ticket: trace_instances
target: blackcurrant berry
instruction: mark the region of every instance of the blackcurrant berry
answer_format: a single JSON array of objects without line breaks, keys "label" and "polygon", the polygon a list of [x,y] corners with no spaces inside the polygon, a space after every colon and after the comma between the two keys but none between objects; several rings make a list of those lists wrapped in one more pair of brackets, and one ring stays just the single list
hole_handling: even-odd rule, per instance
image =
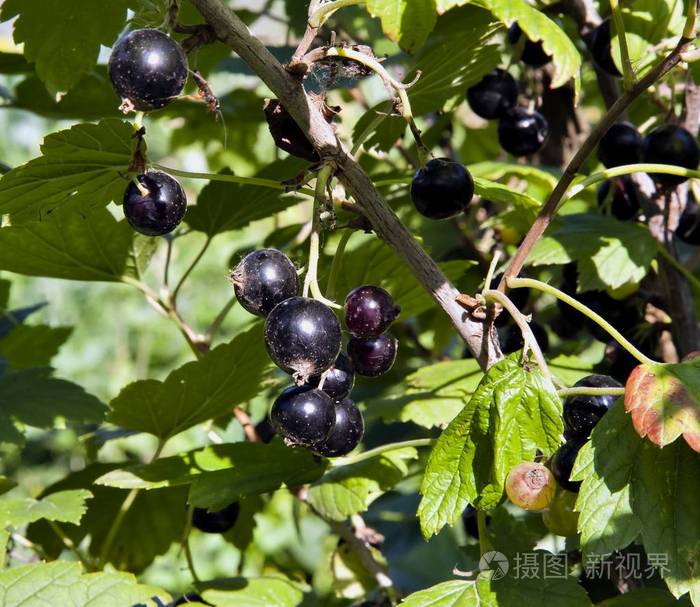
[{"label": "blackcurrant berry", "polygon": [[[617,396],[607,395],[575,395],[565,399],[563,407],[563,418],[567,437],[585,439],[589,437],[593,429],[598,422],[618,398]],[[591,375],[583,378],[574,384],[575,388],[583,387],[600,388],[623,388],[622,384],[611,377],[604,375]]]},{"label": "blackcurrant berry", "polygon": [[386,333],[374,338],[365,338],[351,337],[348,344],[348,353],[354,365],[357,374],[369,377],[379,376],[389,371],[393,365],[395,360],[398,346],[398,342],[391,334]]},{"label": "blackcurrant berry", "polygon": [[187,79],[188,69],[187,59],[182,47],[162,32],[154,29],[138,29],[127,34],[117,41],[109,59],[109,75],[115,91],[120,98],[124,100],[125,108],[140,111],[148,111],[164,107],[181,94]]},{"label": "blackcurrant berry", "polygon": [[[523,348],[524,342],[521,330],[517,325],[513,324],[508,329],[502,346],[503,352],[507,354],[515,352]],[[546,329],[539,323],[534,321],[530,323],[530,327],[541,350],[545,353],[549,348],[549,338]]]},{"label": "blackcurrant berry", "polygon": [[695,246],[700,246],[700,214],[698,211],[698,206],[694,200],[689,197],[685,208],[680,218],[676,233],[679,239],[688,244]]},{"label": "blackcurrant berry", "polygon": [[303,386],[293,386],[284,390],[275,401],[270,412],[270,419],[277,432],[284,438],[286,443],[290,445],[312,448],[326,440],[333,429],[336,419],[335,406],[332,399],[323,391]]},{"label": "blackcurrant berry", "polygon": [[615,218],[621,221],[626,221],[636,217],[641,208],[638,192],[631,179],[625,177],[606,181],[602,183],[597,192],[597,198],[598,206],[602,208],[610,195],[611,184],[613,186],[612,199],[610,203],[610,210]]},{"label": "blackcurrant berry", "polygon": [[258,439],[262,442],[266,444],[270,443],[276,435],[276,432],[269,419],[267,416],[255,425],[255,432]]},{"label": "blackcurrant berry", "polygon": [[605,167],[610,168],[630,164],[641,163],[643,140],[641,135],[635,126],[628,122],[620,122],[612,125],[603,136],[600,141],[598,147],[598,158]]},{"label": "blackcurrant berry", "polygon": [[553,456],[550,464],[552,472],[559,485],[563,488],[577,494],[581,485],[581,481],[572,481],[570,478],[577,455],[586,440],[572,439],[562,445]]},{"label": "blackcurrant berry", "polygon": [[504,113],[498,124],[498,137],[501,148],[515,156],[522,156],[534,154],[541,148],[545,141],[549,131],[548,124],[544,116],[535,110],[531,111],[522,107],[516,107]]},{"label": "blackcurrant berry", "polygon": [[315,376],[310,378],[308,384],[313,387],[318,387],[323,376],[323,385],[321,389],[334,400],[338,401],[348,396],[353,388],[355,379],[354,369],[351,361],[347,355],[341,352],[332,367],[326,371],[323,375]]},{"label": "blackcurrant berry", "polygon": [[358,337],[376,337],[383,333],[399,315],[400,310],[389,293],[380,287],[372,285],[366,285],[353,289],[346,298],[344,307],[346,326],[350,333]]},{"label": "blackcurrant berry", "polygon": [[264,317],[279,303],[296,295],[298,287],[298,282],[296,269],[290,259],[281,251],[274,249],[261,249],[252,252],[242,259],[230,275],[237,299],[248,312]]},{"label": "blackcurrant berry", "polygon": [[466,210],[472,199],[474,192],[474,186],[472,178],[469,172],[463,165],[445,158],[432,159],[422,168],[417,171],[413,179],[411,187],[411,198],[417,210],[426,217],[432,219],[446,219]]},{"label": "blackcurrant berry", "polygon": [[516,105],[518,93],[518,87],[513,77],[507,72],[498,68],[489,73],[478,83],[467,90],[467,98],[470,106],[474,113],[487,120],[498,118],[507,110],[512,108]]},{"label": "blackcurrant berry", "polygon": [[[668,124],[656,128],[645,137],[643,145],[643,163],[656,163],[674,165],[694,170],[698,168],[700,160],[700,151],[697,141],[690,132],[680,126]],[[652,173],[651,176],[660,184],[666,186],[676,185],[687,180],[687,177]]]},{"label": "blackcurrant berry", "polygon": [[362,414],[356,404],[349,397],[335,404],[335,425],[329,436],[315,448],[315,452],[325,457],[338,457],[350,453],[360,442],[364,433],[364,423]]},{"label": "blackcurrant berry", "polygon": [[[551,61],[551,57],[542,49],[542,42],[536,42],[526,39],[521,56],[521,60],[527,65],[534,67],[541,67]],[[514,22],[510,27],[508,31],[508,41],[512,46],[516,46],[519,42],[523,32],[519,25]]]},{"label": "blackcurrant berry", "polygon": [[[468,535],[474,539],[479,540],[479,535],[477,519],[477,510],[472,505],[468,505],[466,509],[462,513],[461,517],[463,526],[466,533]],[[487,515],[486,520],[487,528],[491,522],[491,517]]]},{"label": "blackcurrant berry", "polygon": [[301,297],[292,297],[278,304],[267,316],[264,332],[266,349],[275,364],[288,373],[295,375],[296,379],[303,382],[314,376],[319,375],[331,367],[340,353],[341,339],[341,326],[333,312],[325,305],[317,300]]},{"label": "blackcurrant berry", "polygon": [[192,525],[196,528],[206,533],[219,534],[224,533],[232,528],[238,518],[240,511],[240,503],[234,502],[222,510],[211,512],[204,508],[194,508],[192,516]]},{"label": "blackcurrant berry", "polygon": [[157,171],[150,171],[137,177],[140,188],[133,181],[129,183],[124,195],[123,208],[125,216],[130,225],[139,233],[149,236],[160,236],[173,231],[181,223],[187,208],[187,201],[185,193],[178,181],[165,173]]},{"label": "blackcurrant berry", "polygon": [[606,19],[589,33],[586,39],[587,44],[596,65],[611,76],[618,77],[622,75],[619,71],[612,57],[611,50],[611,23],[609,19]]}]

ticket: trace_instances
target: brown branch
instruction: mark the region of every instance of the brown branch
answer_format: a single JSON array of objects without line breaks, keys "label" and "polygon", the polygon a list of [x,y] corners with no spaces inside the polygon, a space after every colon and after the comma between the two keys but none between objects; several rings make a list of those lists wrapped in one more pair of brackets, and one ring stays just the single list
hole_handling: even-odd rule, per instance
[{"label": "brown branch", "polygon": [[483,368],[487,368],[503,357],[494,331],[488,331],[485,338],[484,324],[471,318],[455,301],[459,293],[432,259],[422,249],[409,231],[383,199],[363,169],[338,140],[332,126],[328,124],[317,106],[310,101],[298,80],[284,68],[258,39],[251,35],[244,23],[220,0],[191,0],[195,6],[214,29],[221,40],[235,51],[260,77],[286,108],[324,160],[334,163],[339,178],[362,212],[371,223],[376,233],[394,249],[424,287],[444,310]]},{"label": "brown branch", "polygon": [[[287,69],[294,73],[298,73],[303,76],[307,69],[306,64],[302,63],[302,58],[304,57],[311,46],[318,33],[318,28],[308,23],[303,36],[287,67]],[[311,0],[308,12],[310,18],[322,4],[322,0]]]},{"label": "brown branch", "polygon": [[620,96],[601,121],[584,142],[576,154],[569,163],[559,181],[546,202],[512,260],[499,286],[499,290],[505,291],[507,278],[517,276],[524,265],[533,247],[543,234],[553,218],[560,203],[584,162],[597,146],[600,140],[605,133],[623,114],[632,102],[643,92],[679,63],[681,54],[694,39],[682,37],[675,48],[646,75],[631,88]]}]

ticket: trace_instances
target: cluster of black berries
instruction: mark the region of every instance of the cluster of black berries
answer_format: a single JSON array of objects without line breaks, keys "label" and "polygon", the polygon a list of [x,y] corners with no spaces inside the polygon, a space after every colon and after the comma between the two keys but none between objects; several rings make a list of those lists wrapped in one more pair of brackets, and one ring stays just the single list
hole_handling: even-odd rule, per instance
[{"label": "cluster of black berries", "polygon": [[349,294],[345,303],[345,321],[351,336],[348,342],[347,355],[341,352],[342,331],[340,323],[331,309],[320,301],[297,296],[298,282],[296,269],[288,257],[276,249],[261,249],[248,254],[231,273],[237,299],[245,309],[252,313],[266,318],[264,335],[267,352],[276,365],[294,378],[296,384],[284,390],[275,401],[270,412],[271,424],[287,444],[306,447],[323,456],[336,457],[351,452],[359,443],[365,430],[361,412],[349,396],[354,384],[355,374],[374,378],[386,372],[393,366],[399,342],[385,331],[398,315],[399,309],[385,290],[375,286],[360,286]]},{"label": "cluster of black berries", "polygon": [[[188,70],[187,58],[181,46],[160,30],[146,28],[132,31],[118,40],[113,49],[109,61],[109,74],[114,90],[121,99],[124,111],[145,112],[163,108],[181,94],[187,80]],[[186,212],[187,200],[184,191],[179,182],[169,175],[158,171],[146,171],[130,183],[125,192],[123,202],[124,213],[130,225],[137,231],[148,236],[160,236],[173,231],[181,222]]]},{"label": "cluster of black berries", "polygon": [[[563,406],[564,432],[565,442],[557,451],[552,458],[550,464],[551,470],[559,485],[565,489],[577,493],[582,482],[570,480],[570,477],[577,455],[596,425],[618,397],[611,395],[577,395],[568,397],[565,401]],[[590,375],[579,380],[573,387],[604,388],[623,388],[622,384],[611,377],[604,375]]]}]

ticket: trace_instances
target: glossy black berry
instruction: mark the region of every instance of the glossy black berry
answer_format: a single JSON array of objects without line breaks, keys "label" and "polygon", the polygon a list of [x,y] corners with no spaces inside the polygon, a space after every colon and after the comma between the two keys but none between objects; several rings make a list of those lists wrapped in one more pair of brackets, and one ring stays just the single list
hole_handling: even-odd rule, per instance
[{"label": "glossy black berry", "polygon": [[255,426],[255,432],[258,439],[262,442],[266,444],[270,443],[276,435],[275,430],[268,416],[266,416],[259,422]]},{"label": "glossy black berry", "polygon": [[462,164],[444,158],[430,160],[423,168],[418,170],[414,176],[411,187],[411,198],[417,210],[426,217],[432,219],[445,219],[456,215],[466,210],[472,199],[474,192],[474,186],[472,178],[469,172]]},{"label": "glossy black berry", "polygon": [[500,119],[498,125],[498,133],[499,143],[502,149],[515,156],[524,156],[533,154],[541,148],[547,137],[549,130],[547,121],[539,112],[521,107],[516,107],[506,112]]},{"label": "glossy black berry", "polygon": [[238,518],[240,511],[240,504],[235,502],[220,511],[210,512],[205,508],[194,508],[192,516],[192,525],[196,528],[206,533],[219,534],[224,533],[232,528]]},{"label": "glossy black berry", "polygon": [[323,385],[321,389],[335,401],[341,400],[349,395],[354,385],[355,375],[353,365],[351,361],[347,355],[341,352],[332,367],[326,371],[323,375],[315,376],[310,378],[308,384],[313,387],[318,387],[323,376]]},{"label": "glossy black berry", "polygon": [[[536,42],[526,39],[521,56],[521,60],[526,64],[532,67],[541,67],[551,61],[551,57],[543,49],[542,42]],[[523,33],[521,28],[517,23],[513,23],[508,30],[508,41],[512,46],[516,46],[519,42]]]},{"label": "glossy black berry", "polygon": [[284,439],[287,444],[312,448],[326,440],[333,428],[336,421],[335,405],[332,399],[323,391],[304,386],[293,386],[284,390],[275,401],[270,412],[270,417],[272,424],[276,430]]},{"label": "glossy black berry", "polygon": [[[697,141],[689,131],[682,127],[670,124],[657,127],[646,136],[643,143],[643,163],[656,163],[674,165],[694,170],[698,168],[700,160],[700,151]],[[687,177],[652,173],[651,176],[661,185],[675,185],[686,181]]]},{"label": "glossy black berry", "polygon": [[400,307],[396,305],[390,294],[380,287],[372,285],[365,285],[353,289],[346,298],[344,307],[346,327],[351,334],[360,337],[375,337],[385,332],[400,313]]},{"label": "glossy black berry", "polygon": [[[610,395],[575,395],[565,399],[563,407],[563,418],[567,437],[585,439],[589,437],[593,429],[598,422],[619,397]],[[583,378],[574,384],[575,388],[583,387],[600,388],[623,388],[622,384],[611,377],[604,375],[591,375]]]},{"label": "glossy black berry", "polygon": [[697,204],[693,199],[689,197],[685,208],[679,220],[679,223],[675,233],[678,237],[682,241],[693,246],[700,246],[700,215]]},{"label": "glossy black berry", "polygon": [[614,217],[621,221],[626,221],[635,218],[641,209],[641,205],[638,192],[631,179],[627,177],[623,177],[617,179],[609,180],[602,183],[597,192],[597,198],[598,206],[602,208],[609,202],[610,211]]},{"label": "glossy black berry", "polygon": [[125,217],[134,230],[148,236],[160,236],[173,231],[181,223],[187,208],[187,201],[185,193],[178,181],[165,173],[157,171],[151,171],[138,177],[139,188],[134,182],[130,182],[124,194],[123,207]]},{"label": "glossy black berry", "polygon": [[337,457],[345,455],[354,450],[360,442],[364,433],[364,423],[362,414],[356,404],[348,397],[335,404],[335,425],[329,436],[315,448],[316,453],[325,457]]},{"label": "glossy black berry", "polygon": [[[517,325],[513,324],[507,330],[502,348],[504,353],[512,353],[522,349],[524,345],[524,342],[521,330]],[[546,330],[542,324],[534,321],[530,323],[530,327],[537,342],[541,350],[545,353],[549,348],[549,338]]]},{"label": "glossy black berry", "polygon": [[630,164],[641,163],[643,140],[641,135],[635,126],[628,122],[620,122],[612,125],[603,136],[599,143],[597,152],[599,160],[605,167],[610,168]]},{"label": "glossy black berry", "polygon": [[619,71],[612,57],[611,50],[612,45],[611,26],[610,20],[606,19],[599,25],[592,30],[587,37],[587,44],[596,65],[605,72],[615,77],[619,77],[622,75]]},{"label": "glossy black berry", "polygon": [[266,319],[264,333],[266,349],[275,364],[287,373],[292,374],[300,381],[307,381],[310,377],[319,375],[331,367],[339,355],[341,343],[341,326],[333,312],[325,305],[317,300],[301,297],[293,297],[278,304],[269,314]]},{"label": "glossy black berry", "polygon": [[375,338],[365,338],[351,337],[348,344],[348,353],[354,365],[356,373],[363,376],[372,377],[379,376],[389,371],[393,365],[397,354],[398,342],[392,335],[386,333]]},{"label": "glossy black berry", "polygon": [[238,302],[249,312],[264,317],[279,303],[296,295],[298,288],[298,281],[296,269],[291,261],[285,254],[278,250],[269,248],[254,251],[243,258],[230,275]]},{"label": "glossy black berry", "polygon": [[153,29],[139,29],[131,32],[119,39],[113,48],[109,61],[109,75],[115,91],[125,103],[125,109],[132,109],[138,111],[148,111],[164,107],[180,95],[187,80],[188,68],[187,59],[182,47],[161,31]]},{"label": "glossy black berry", "polygon": [[[474,539],[478,540],[479,536],[477,518],[477,510],[472,505],[468,505],[462,513],[461,518],[464,529],[467,534]],[[486,516],[486,526],[489,527],[491,523],[491,516]]]},{"label": "glossy black berry", "polygon": [[553,456],[550,464],[552,473],[560,486],[577,494],[581,485],[581,481],[573,481],[570,478],[578,453],[586,440],[576,439],[571,439],[562,445]]},{"label": "glossy black berry", "polygon": [[518,88],[515,80],[509,73],[498,68],[489,73],[478,83],[467,90],[467,99],[472,110],[479,116],[487,120],[499,118],[503,113],[516,105],[518,94]]}]

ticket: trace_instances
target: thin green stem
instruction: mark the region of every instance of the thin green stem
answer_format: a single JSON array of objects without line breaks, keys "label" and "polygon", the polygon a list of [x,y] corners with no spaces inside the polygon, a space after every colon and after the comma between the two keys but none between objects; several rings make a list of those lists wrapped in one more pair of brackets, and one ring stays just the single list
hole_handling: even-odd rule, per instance
[{"label": "thin green stem", "polygon": [[437,439],[427,438],[417,439],[383,445],[367,451],[354,455],[333,459],[330,464],[332,468],[351,465],[370,459],[389,452],[405,448],[414,447],[426,447],[434,445]]},{"label": "thin green stem", "polygon": [[477,520],[477,524],[480,552],[481,556],[493,550],[493,546],[491,542],[486,520],[487,516],[486,512],[478,509],[476,513]]},{"label": "thin green stem", "polygon": [[684,27],[683,34],[682,34],[684,38],[695,38],[695,31],[697,15],[697,0],[689,0],[689,9],[688,13]]},{"label": "thin green stem", "polygon": [[501,256],[501,251],[496,251],[489,266],[484,284],[483,290],[485,291],[490,289],[494,274]]},{"label": "thin green stem", "polygon": [[[268,188],[286,192],[288,188],[280,182],[269,179],[212,173],[198,172],[191,172],[169,167],[156,163],[152,163],[153,167],[174,176],[192,179],[197,179],[226,182]],[[314,191],[309,188],[299,188],[296,192],[312,196],[314,195]]]},{"label": "thin green stem", "polygon": [[163,285],[167,288],[169,284],[169,271],[172,258],[173,242],[173,238],[167,238],[167,242],[166,257],[164,265],[163,274]]},{"label": "thin green stem", "polygon": [[358,136],[353,143],[353,146],[351,150],[351,156],[356,156],[361,146],[372,133],[376,131],[377,127],[388,117],[392,107],[392,103],[387,103],[385,107],[380,108],[373,120],[367,126]]},{"label": "thin green stem", "polygon": [[593,321],[610,334],[612,338],[616,341],[641,363],[651,366],[661,364],[644,355],[618,331],[602,317],[586,306],[567,294],[546,283],[534,279],[514,278],[509,278],[507,281],[508,288],[530,288],[547,293],[566,303]]},{"label": "thin green stem", "polygon": [[177,297],[183,285],[199,263],[207,251],[212,241],[212,237],[208,236],[207,237],[204,244],[200,251],[186,270],[177,284],[171,295],[171,300],[174,306],[177,300]]},{"label": "thin green stem", "polygon": [[237,302],[237,298],[233,295],[219,313],[206,331],[205,336],[207,343],[211,343],[214,338],[221,327],[226,318]]},{"label": "thin green stem", "polygon": [[197,574],[194,563],[192,552],[190,547],[189,538],[185,540],[184,547],[184,551],[189,570],[195,583],[199,583],[200,579]]},{"label": "thin green stem", "polygon": [[350,229],[346,229],[342,234],[336,249],[327,283],[326,292],[326,296],[332,301],[335,297],[335,293],[337,282],[337,278],[340,272],[347,244],[354,231]]},{"label": "thin green stem", "polygon": [[331,15],[336,11],[342,8],[357,5],[364,4],[366,0],[336,0],[322,5],[318,10],[309,17],[308,24],[314,28],[320,28]]},{"label": "thin green stem", "polygon": [[84,567],[86,571],[95,571],[95,566],[82,553],[75,544],[63,531],[56,522],[49,520],[48,522],[50,527],[59,538],[65,547],[75,555]]},{"label": "thin green stem", "polygon": [[573,387],[569,388],[562,388],[557,391],[558,395],[563,398],[573,396],[603,396],[607,395],[616,396],[623,396],[625,393],[625,388],[614,388],[610,387],[604,388],[580,387]]},{"label": "thin green stem", "polygon": [[634,85],[636,80],[633,68],[630,60],[628,47],[626,37],[625,27],[621,9],[618,0],[610,0],[611,11],[617,34],[620,51],[623,70],[623,82],[626,90],[630,90]]},{"label": "thin green stem", "polygon": [[103,544],[98,563],[97,570],[102,570],[108,561],[111,550],[125,518],[141,490],[135,487],[127,495],[112,523]]},{"label": "thin green stem", "polygon": [[662,243],[658,243],[657,248],[659,255],[684,277],[696,293],[700,293],[700,280],[689,270],[681,263],[666,249]]}]

